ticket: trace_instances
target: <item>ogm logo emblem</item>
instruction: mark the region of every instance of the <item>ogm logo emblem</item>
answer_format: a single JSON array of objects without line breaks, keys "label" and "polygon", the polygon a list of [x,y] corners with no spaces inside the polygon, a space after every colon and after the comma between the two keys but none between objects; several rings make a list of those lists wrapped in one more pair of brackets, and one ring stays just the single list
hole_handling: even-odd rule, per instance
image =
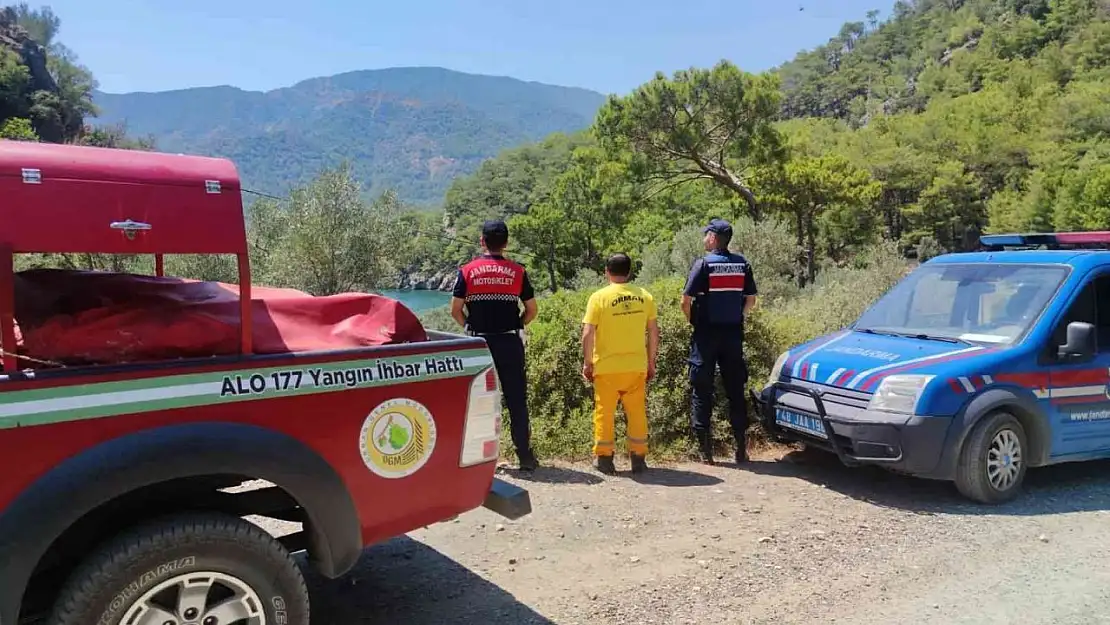
[{"label": "ogm logo emblem", "polygon": [[379,404],[365,419],[360,435],[360,454],[367,467],[376,474],[387,479],[403,478],[413,474],[423,467],[434,450],[437,436],[436,424],[430,412],[422,403],[406,398],[394,398]]}]

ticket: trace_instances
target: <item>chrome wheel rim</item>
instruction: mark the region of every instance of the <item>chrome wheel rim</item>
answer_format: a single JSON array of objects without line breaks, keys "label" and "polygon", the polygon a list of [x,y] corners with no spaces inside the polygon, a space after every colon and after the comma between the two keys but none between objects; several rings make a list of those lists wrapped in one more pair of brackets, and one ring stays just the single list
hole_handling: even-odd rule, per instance
[{"label": "chrome wheel rim", "polygon": [[1016,482],[1022,466],[1023,461],[1021,445],[1017,435],[1013,430],[1003,429],[994,436],[988,449],[987,460],[987,475],[990,485],[999,492],[1011,489]]},{"label": "chrome wheel rim", "polygon": [[[247,583],[231,575],[213,572],[199,572],[176,576],[159,584],[139,597],[126,611],[119,625],[267,625],[262,603],[258,595]],[[124,596],[126,590],[118,596],[117,600]]]}]

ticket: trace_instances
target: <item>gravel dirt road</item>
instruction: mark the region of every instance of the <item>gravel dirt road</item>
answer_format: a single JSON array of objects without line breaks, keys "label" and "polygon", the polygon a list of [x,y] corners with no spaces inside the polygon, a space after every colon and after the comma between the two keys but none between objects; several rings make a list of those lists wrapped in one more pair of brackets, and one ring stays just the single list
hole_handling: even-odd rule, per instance
[{"label": "gravel dirt road", "polygon": [[655,468],[639,479],[625,473],[606,478],[585,465],[545,466],[529,479],[502,471],[501,475],[531,491],[534,514],[514,523],[481,509],[367,551],[355,572],[340,580],[310,579],[315,625],[551,624],[923,623],[1110,623],[1110,513],[1110,462],[1088,463],[1032,471],[1024,498],[1002,507],[982,508],[962,500],[951,485],[910,479],[871,469],[846,469],[826,454],[793,452],[781,458],[765,455],[747,467],[686,465]]}]

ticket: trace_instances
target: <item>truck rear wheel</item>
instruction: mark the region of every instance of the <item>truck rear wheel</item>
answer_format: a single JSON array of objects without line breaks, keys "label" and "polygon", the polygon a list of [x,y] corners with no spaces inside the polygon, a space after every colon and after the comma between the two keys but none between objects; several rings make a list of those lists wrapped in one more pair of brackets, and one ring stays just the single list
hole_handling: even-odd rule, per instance
[{"label": "truck rear wheel", "polygon": [[252,523],[231,515],[203,513],[174,516],[128,530],[98,549],[79,566],[62,589],[47,625],[309,625],[309,598],[302,574],[286,549],[279,542]]},{"label": "truck rear wheel", "polygon": [[1026,458],[1028,446],[1026,433],[1018,419],[1009,413],[999,412],[987,416],[980,420],[969,435],[961,452],[956,478],[957,489],[965,496],[981,503],[996,504],[1011,500],[1019,494],[1027,466]]}]

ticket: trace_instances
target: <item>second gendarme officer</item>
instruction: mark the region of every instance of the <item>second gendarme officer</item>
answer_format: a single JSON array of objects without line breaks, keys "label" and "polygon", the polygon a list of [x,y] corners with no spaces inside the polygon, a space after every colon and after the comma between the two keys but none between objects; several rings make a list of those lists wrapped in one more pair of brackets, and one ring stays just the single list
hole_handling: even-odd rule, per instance
[{"label": "second gendarme officer", "polygon": [[733,233],[731,225],[723,219],[714,219],[704,229],[706,255],[694,262],[684,292],[682,303],[683,312],[693,326],[689,357],[689,372],[692,389],[692,426],[703,462],[713,464],[711,418],[714,405],[714,383],[716,370],[719,366],[729,403],[729,418],[737,446],[736,457],[737,464],[747,461],[746,438],[748,419],[745,391],[748,372],[743,350],[744,319],[756,302],[757,288],[751,266],[743,255],[730,252],[728,248]]}]

